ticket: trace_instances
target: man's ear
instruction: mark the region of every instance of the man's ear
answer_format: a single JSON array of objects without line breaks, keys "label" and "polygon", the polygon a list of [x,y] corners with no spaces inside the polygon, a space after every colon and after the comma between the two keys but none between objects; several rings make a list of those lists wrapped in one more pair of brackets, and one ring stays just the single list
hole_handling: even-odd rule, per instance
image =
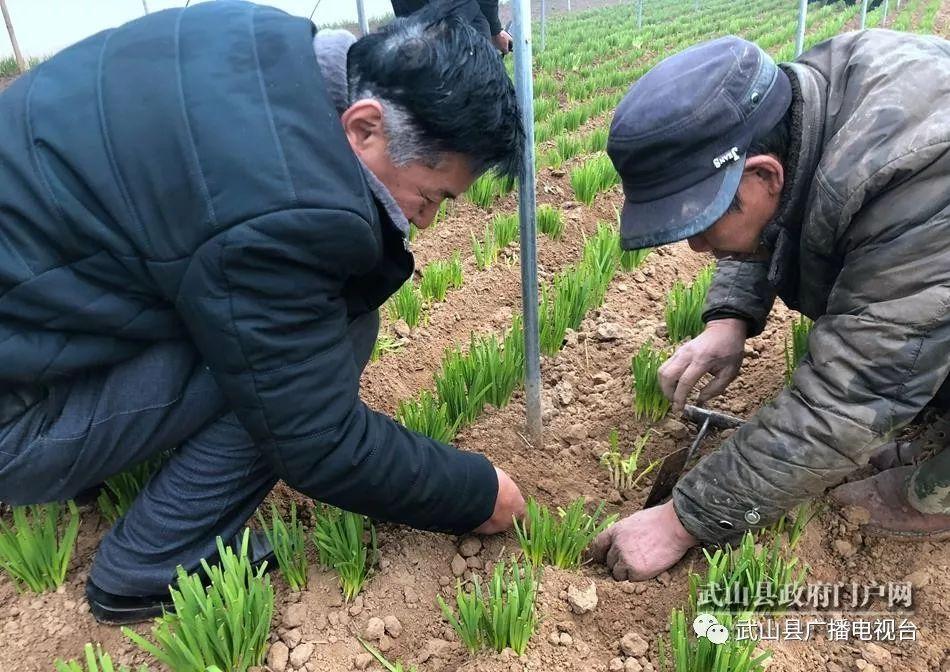
[{"label": "man's ear", "polygon": [[769,194],[775,196],[780,195],[784,186],[784,168],[780,160],[773,154],[764,154],[747,157],[745,165],[744,175],[753,174],[762,181]]},{"label": "man's ear", "polygon": [[341,122],[352,149],[359,155],[385,150],[387,143],[383,120],[383,108],[378,101],[371,99],[364,99],[356,102],[341,114]]}]

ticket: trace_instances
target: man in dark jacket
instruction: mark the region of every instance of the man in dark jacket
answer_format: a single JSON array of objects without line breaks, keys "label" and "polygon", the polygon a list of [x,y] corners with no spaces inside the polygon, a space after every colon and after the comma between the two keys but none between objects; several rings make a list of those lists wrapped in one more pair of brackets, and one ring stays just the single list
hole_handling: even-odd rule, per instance
[{"label": "man in dark jacket", "polygon": [[64,500],[144,460],[175,449],[126,514],[102,540],[86,591],[96,618],[114,623],[141,620],[157,612],[178,564],[192,570],[213,553],[215,536],[231,540],[279,478],[314,499],[377,518],[433,530],[497,532],[524,506],[516,485],[485,458],[426,438],[367,408],[359,399],[359,379],[376,337],[379,307],[413,272],[413,260],[405,245],[410,222],[427,227],[443,199],[456,197],[485,169],[513,174],[524,139],[511,83],[490,44],[457,17],[412,16],[356,41],[337,33],[315,34],[311,23],[266,7],[231,1],[160,12],[79,42],[18,79],[0,98],[0,359],[0,500],[13,504]]},{"label": "man in dark jacket", "polygon": [[933,455],[915,467],[898,458],[875,460],[887,468],[873,477],[840,486],[832,494],[841,504],[866,508],[865,533],[903,538],[934,539],[950,534],[950,425],[939,416],[950,408],[945,393],[950,365],[950,42],[935,38],[875,30],[838,35],[779,68],[757,46],[733,37],[702,44],[668,59],[635,84],[615,115],[608,150],[624,181],[623,246],[634,249],[687,238],[692,250],[714,253],[719,262],[704,314],[705,333],[681,347],[660,371],[661,385],[679,410],[693,386],[708,372],[714,377],[700,392],[699,403],[722,391],[738,373],[746,338],[761,332],[776,295],[792,308],[816,320],[805,356],[788,388],[678,482],[671,502],[634,514],[599,538],[597,548],[619,578],[644,579],[669,568],[695,543],[721,543],[770,524],[788,510],[841,482],[931,405],[939,417],[923,441]]},{"label": "man in dark jacket", "polygon": [[[491,40],[501,54],[506,54],[511,51],[513,42],[510,34],[502,28],[499,16],[499,5],[498,0],[449,0],[449,4],[454,5],[453,10],[459,13],[470,22],[473,27]],[[434,0],[392,0],[393,11],[397,17],[405,17],[431,4]]]}]

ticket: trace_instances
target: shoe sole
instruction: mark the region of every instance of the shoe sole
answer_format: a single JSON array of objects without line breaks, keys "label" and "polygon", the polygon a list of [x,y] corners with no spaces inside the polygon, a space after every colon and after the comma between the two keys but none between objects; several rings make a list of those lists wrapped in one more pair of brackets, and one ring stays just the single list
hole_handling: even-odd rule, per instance
[{"label": "shoe sole", "polygon": [[100,602],[86,598],[92,615],[99,624],[111,626],[122,626],[148,622],[160,617],[165,613],[174,613],[174,603],[161,603],[140,607],[133,607],[125,608],[112,605],[105,605]]}]

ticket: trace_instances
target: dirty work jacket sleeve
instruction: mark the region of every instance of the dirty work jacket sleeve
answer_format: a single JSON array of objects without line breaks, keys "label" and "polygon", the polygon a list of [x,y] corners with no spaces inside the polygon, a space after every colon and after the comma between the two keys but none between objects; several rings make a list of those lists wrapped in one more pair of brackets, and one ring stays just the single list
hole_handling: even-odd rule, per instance
[{"label": "dirty work jacket sleeve", "polygon": [[498,486],[494,468],[484,456],[455,449],[404,429],[390,418],[369,409],[359,400],[359,375],[347,334],[347,311],[340,293],[347,275],[367,272],[379,259],[380,245],[368,222],[350,211],[306,209],[276,212],[240,224],[207,241],[192,258],[178,293],[177,308],[235,412],[283,480],[308,496],[351,511],[420,528],[459,533],[473,529],[492,516]]},{"label": "dirty work jacket sleeve", "polygon": [[775,293],[768,281],[769,261],[741,260],[724,258],[719,260],[703,311],[703,321],[707,323],[719,319],[740,318],[748,322],[748,337],[755,336],[762,332],[775,299]]},{"label": "dirty work jacket sleeve", "polygon": [[[845,241],[843,268],[832,289],[826,313],[816,322],[809,340],[809,351],[794,375],[792,384],[712,454],[701,460],[675,487],[674,506],[685,527],[703,542],[723,542],[747,529],[770,524],[788,510],[836,484],[869,459],[870,455],[913,419],[934,396],[950,370],[950,259],[946,242],[950,237],[950,210],[945,208],[926,221],[896,222],[890,227],[879,227],[882,211],[872,208],[855,219],[839,239]],[[887,196],[875,202],[884,208]]]}]

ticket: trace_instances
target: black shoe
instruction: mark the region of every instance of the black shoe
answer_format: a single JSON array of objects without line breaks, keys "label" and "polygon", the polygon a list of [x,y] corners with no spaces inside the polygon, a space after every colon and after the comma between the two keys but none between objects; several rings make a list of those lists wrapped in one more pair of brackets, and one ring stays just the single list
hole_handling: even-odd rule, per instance
[{"label": "black shoe", "polygon": [[[85,593],[90,608],[90,612],[99,623],[107,625],[125,625],[143,622],[159,617],[165,612],[175,612],[170,593],[159,595],[137,596],[124,596],[108,593],[100,588],[89,578],[86,583]],[[252,567],[256,571],[263,563],[267,563],[266,571],[270,571],[276,567],[276,559],[272,548],[263,532],[258,530],[251,530],[248,549]],[[232,539],[231,545],[236,551],[240,548],[241,534]],[[217,553],[207,562],[211,567],[218,562]],[[207,584],[211,581],[203,575],[203,583]]]}]

